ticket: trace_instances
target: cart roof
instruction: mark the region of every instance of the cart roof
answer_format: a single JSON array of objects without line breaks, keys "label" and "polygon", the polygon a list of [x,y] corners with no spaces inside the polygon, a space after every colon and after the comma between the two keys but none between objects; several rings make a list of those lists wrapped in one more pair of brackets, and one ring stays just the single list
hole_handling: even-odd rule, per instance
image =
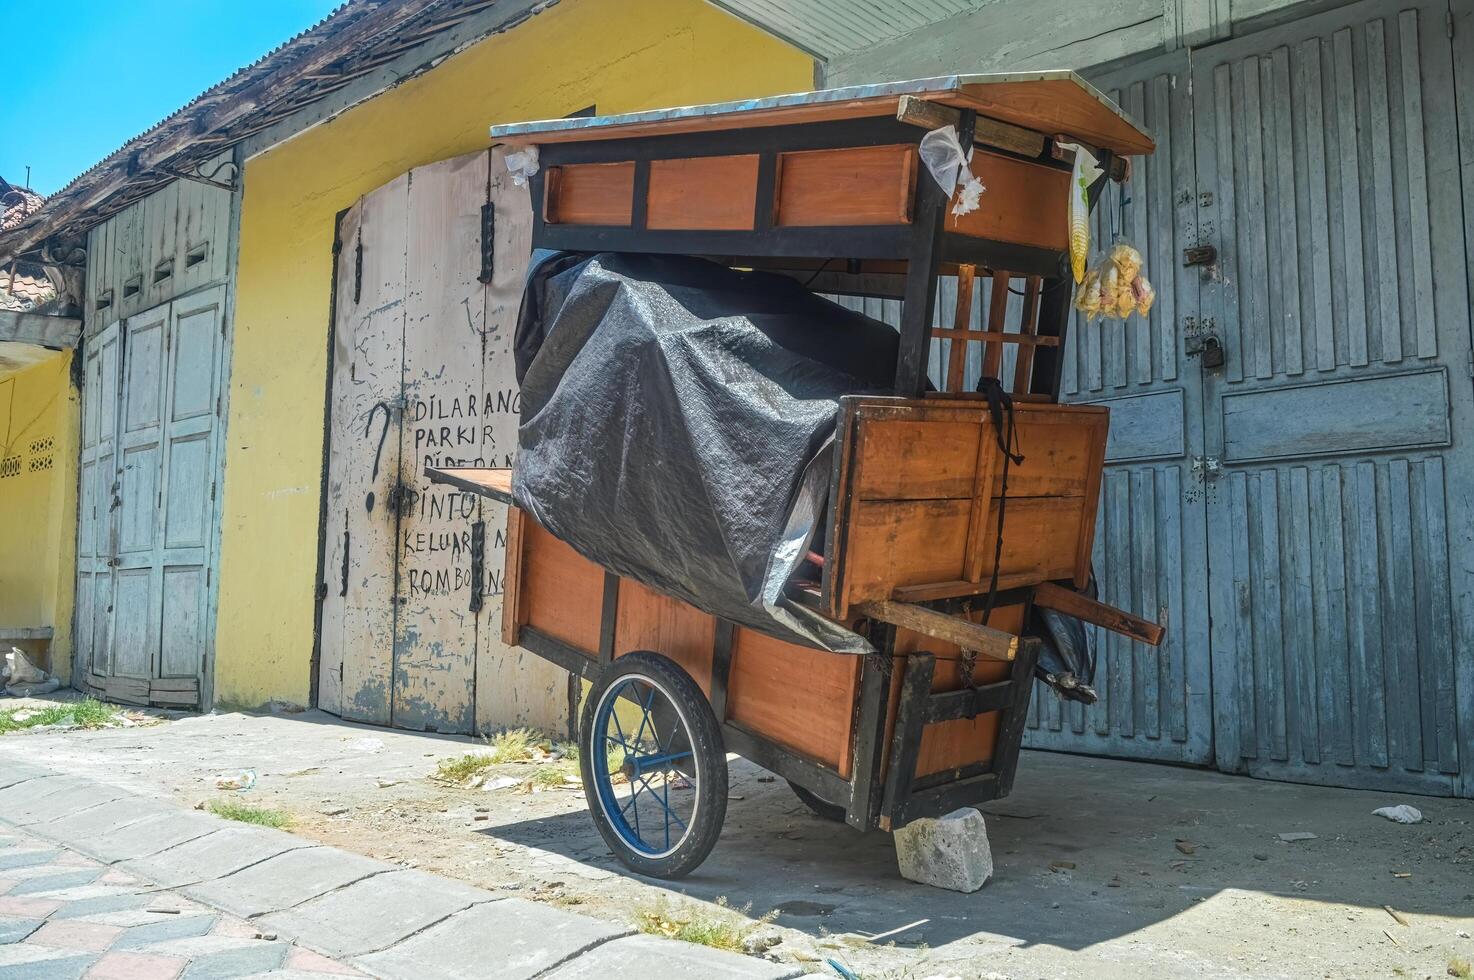
[{"label": "cart roof", "polygon": [[915,96],[953,107],[974,109],[979,115],[1049,135],[1062,134],[1123,155],[1152,153],[1155,145],[1150,135],[1118,106],[1071,70],[961,75],[840,88],[721,103],[591,117],[545,120],[493,126],[489,132],[494,140],[519,144],[539,144],[636,137],[800,123],[896,114],[901,96]]}]

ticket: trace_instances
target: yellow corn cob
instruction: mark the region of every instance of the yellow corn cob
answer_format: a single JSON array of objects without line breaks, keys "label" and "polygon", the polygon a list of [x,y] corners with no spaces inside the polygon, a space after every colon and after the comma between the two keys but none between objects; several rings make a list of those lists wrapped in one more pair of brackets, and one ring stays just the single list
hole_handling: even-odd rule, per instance
[{"label": "yellow corn cob", "polygon": [[1082,181],[1078,181],[1072,186],[1069,204],[1069,242],[1072,271],[1076,284],[1084,281],[1090,238],[1089,227],[1089,210],[1086,195],[1086,184]]}]

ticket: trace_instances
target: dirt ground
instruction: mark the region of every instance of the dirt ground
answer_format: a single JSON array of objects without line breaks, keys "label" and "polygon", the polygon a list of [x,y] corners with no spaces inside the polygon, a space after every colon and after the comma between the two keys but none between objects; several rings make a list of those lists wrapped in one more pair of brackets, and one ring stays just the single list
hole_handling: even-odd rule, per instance
[{"label": "dirt ground", "polygon": [[[812,816],[781,781],[734,757],[725,832],[711,858],[690,878],[674,884],[639,878],[612,860],[588,817],[581,790],[557,788],[533,793],[449,787],[429,779],[439,760],[464,754],[473,740],[349,725],[319,712],[261,716],[230,714],[185,717],[151,727],[10,735],[0,738],[0,767],[10,755],[194,804],[225,795],[214,787],[219,776],[253,769],[257,782],[236,799],[291,812],[294,833],[361,853],[627,923],[645,909],[724,902],[754,917],[777,914],[765,933],[782,940],[764,955],[832,976],[831,958],[863,978],[956,976],[974,978],[1195,976],[1310,977],[1445,977],[1474,957],[1474,802],[1279,784],[1186,769],[1026,751],[1012,797],[984,807],[997,868],[991,884],[965,897],[901,880],[888,834],[862,834]],[[1405,827],[1372,815],[1372,808],[1401,802],[1421,808],[1426,822]],[[527,777],[535,765],[500,765],[493,773]],[[1315,838],[1287,843],[1277,835],[1303,831]]]}]

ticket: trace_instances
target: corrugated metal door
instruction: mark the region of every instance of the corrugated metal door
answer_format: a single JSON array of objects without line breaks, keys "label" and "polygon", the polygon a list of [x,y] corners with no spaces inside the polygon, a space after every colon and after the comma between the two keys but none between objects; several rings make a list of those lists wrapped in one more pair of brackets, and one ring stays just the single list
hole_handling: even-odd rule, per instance
[{"label": "corrugated metal door", "polygon": [[1437,2],[1363,3],[1194,53],[1194,84],[1202,237],[1219,248],[1218,264],[1203,286],[1204,325],[1221,339],[1226,365],[1206,375],[1206,454],[1222,473],[1207,485],[1217,760],[1219,767],[1274,778],[1445,794],[1458,791],[1461,763],[1466,773],[1473,701],[1468,683],[1474,574],[1467,557],[1474,518],[1468,299],[1448,8]]},{"label": "corrugated metal door", "polygon": [[1093,630],[1098,659],[1095,684],[1101,699],[1091,707],[1060,700],[1049,688],[1038,684],[1030,710],[1026,745],[1172,762],[1207,763],[1212,760],[1211,669],[1207,639],[1204,494],[1194,475],[1192,460],[1202,454],[1200,368],[1188,353],[1178,331],[1198,316],[1199,273],[1182,267],[1178,255],[1198,237],[1192,111],[1185,51],[1093,81],[1152,131],[1158,146],[1152,157],[1136,159],[1130,182],[1108,185],[1094,216],[1095,249],[1106,249],[1119,237],[1139,247],[1160,296],[1149,317],[1087,322],[1077,315],[1067,341],[1061,399],[1107,405],[1112,413],[1093,560],[1102,599],[1167,625],[1166,641],[1155,649],[1102,630]]}]

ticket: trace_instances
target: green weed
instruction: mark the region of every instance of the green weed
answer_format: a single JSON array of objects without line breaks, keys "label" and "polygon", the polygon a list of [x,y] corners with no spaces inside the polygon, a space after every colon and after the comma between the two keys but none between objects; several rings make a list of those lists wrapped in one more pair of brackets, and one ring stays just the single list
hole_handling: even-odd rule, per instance
[{"label": "green weed", "polygon": [[89,698],[79,701],[53,704],[43,708],[17,708],[0,710],[0,733],[8,733],[41,726],[64,725],[77,728],[92,729],[105,727],[115,721],[118,711],[113,707]]},{"label": "green weed", "polygon": [[454,783],[462,783],[484,772],[497,763],[489,753],[471,753],[442,760],[437,764],[436,777],[444,781]]},{"label": "green weed", "polygon": [[272,828],[283,828],[291,823],[291,816],[284,811],[263,807],[254,806],[234,800],[226,799],[210,800],[207,806],[208,811],[222,818]]},{"label": "green weed", "polygon": [[757,920],[749,920],[744,917],[750,910],[750,904],[738,912],[728,909],[725,898],[716,900],[720,911],[711,912],[694,905],[675,909],[663,901],[656,905],[637,910],[637,926],[641,932],[733,952],[745,953],[745,942],[753,933],[773,920],[777,913],[771,912]]}]

